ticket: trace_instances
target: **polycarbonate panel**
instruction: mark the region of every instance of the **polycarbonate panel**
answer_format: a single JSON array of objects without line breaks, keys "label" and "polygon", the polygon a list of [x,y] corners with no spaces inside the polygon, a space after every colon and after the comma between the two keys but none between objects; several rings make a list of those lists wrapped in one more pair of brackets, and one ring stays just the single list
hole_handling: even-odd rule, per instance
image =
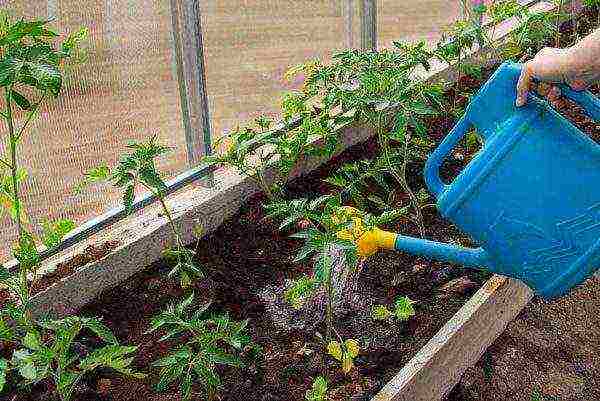
[{"label": "polycarbonate panel", "polygon": [[426,40],[429,44],[433,44],[440,38],[442,29],[460,16],[461,4],[460,0],[377,0],[378,26],[378,47],[391,47],[393,41],[411,41]]},{"label": "polycarbonate panel", "polygon": [[[142,140],[157,132],[163,142],[173,147],[173,152],[159,164],[169,178],[188,168],[179,92],[174,65],[169,1],[115,0],[18,0],[3,4],[17,16],[55,18],[54,27],[62,33],[84,26],[89,28],[90,36],[85,46],[88,50],[88,61],[72,69],[67,77],[61,97],[43,107],[40,118],[33,124],[22,145],[22,161],[30,176],[23,188],[27,207],[33,220],[38,222],[46,218],[69,217],[80,223],[120,203],[119,192],[107,187],[92,187],[81,196],[73,194],[73,187],[81,181],[83,172],[103,161],[114,164],[130,139]],[[7,245],[14,240],[15,231],[6,217],[2,217],[0,239],[2,251],[6,257]]]},{"label": "polycarbonate panel", "polygon": [[277,110],[282,92],[292,87],[281,79],[288,66],[299,64],[313,58],[328,59],[333,51],[358,44],[359,38],[354,29],[347,29],[347,26],[357,26],[358,16],[356,9],[357,1],[345,0],[305,0],[291,1],[269,0],[240,0],[234,1],[211,0],[201,2],[206,66],[206,78],[214,135],[232,127],[238,122],[245,121],[259,113],[272,113]]},{"label": "polycarbonate panel", "polygon": [[[169,177],[188,168],[185,140],[172,46],[170,0],[112,0],[20,0],[7,2],[0,0],[0,5],[14,11],[16,15],[56,18],[55,26],[60,33],[86,25],[90,31],[87,62],[73,69],[67,79],[61,99],[45,107],[23,145],[22,159],[31,176],[24,188],[28,208],[35,222],[46,218],[69,217],[82,222],[118,204],[120,195],[112,189],[93,188],[82,195],[73,195],[73,188],[81,179],[83,171],[103,161],[115,163],[127,140],[144,138],[154,133],[175,149],[172,155],[160,164]],[[282,92],[295,87],[283,81],[282,75],[288,67],[316,57],[327,60],[335,50],[360,46],[361,0],[210,0],[200,1],[205,49],[206,78],[213,137],[259,113],[276,113]],[[452,21],[459,14],[459,1],[425,0],[386,1],[378,0],[378,46],[387,48],[393,40],[436,39],[442,26]],[[0,243],[5,244],[14,239],[14,230],[4,218]]]}]

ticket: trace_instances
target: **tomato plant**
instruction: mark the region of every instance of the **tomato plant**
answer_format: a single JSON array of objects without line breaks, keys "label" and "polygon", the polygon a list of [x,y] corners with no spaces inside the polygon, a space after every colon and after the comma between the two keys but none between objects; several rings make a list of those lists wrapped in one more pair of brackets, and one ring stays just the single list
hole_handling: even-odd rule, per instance
[{"label": "tomato plant", "polygon": [[[55,248],[74,227],[74,223],[68,220],[42,222],[41,235],[36,235],[27,215],[21,189],[28,175],[20,165],[20,145],[32,123],[48,100],[60,96],[63,84],[65,66],[87,34],[87,29],[80,29],[59,42],[59,35],[51,29],[45,20],[14,20],[4,11],[0,11],[0,86],[4,92],[4,103],[1,115],[7,125],[5,153],[0,159],[0,201],[2,213],[6,211],[17,227],[17,240],[13,253],[20,266],[16,275],[0,264],[0,284],[8,289],[12,296],[3,306],[0,312],[0,339],[12,351],[12,359],[0,358],[0,392],[9,380],[27,388],[42,381],[53,381],[56,391],[62,400],[71,400],[76,386],[88,372],[107,367],[128,376],[143,377],[130,367],[136,347],[122,346],[113,334],[99,319],[71,316],[61,319],[42,319],[33,315],[30,300],[41,263],[40,245],[48,249]],[[78,338],[82,330],[92,331],[105,345],[94,350],[83,346]],[[74,353],[76,346],[80,351]]]}]

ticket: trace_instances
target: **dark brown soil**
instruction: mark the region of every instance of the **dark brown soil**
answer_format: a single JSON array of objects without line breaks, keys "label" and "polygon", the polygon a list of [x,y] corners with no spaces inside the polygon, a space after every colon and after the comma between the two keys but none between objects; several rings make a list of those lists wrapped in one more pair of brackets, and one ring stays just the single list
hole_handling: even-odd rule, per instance
[{"label": "dark brown soil", "polygon": [[[240,213],[198,245],[198,259],[207,271],[207,279],[197,286],[196,293],[205,300],[212,299],[215,310],[228,310],[235,319],[250,319],[249,329],[253,342],[260,345],[264,351],[259,358],[247,360],[248,368],[223,372],[224,384],[222,400],[295,400],[302,399],[313,378],[320,374],[326,375],[333,390],[331,400],[367,400],[406,363],[459,308],[486,278],[487,274],[391,252],[375,256],[367,262],[359,279],[359,288],[377,303],[390,304],[397,295],[405,295],[416,301],[417,315],[406,323],[373,323],[369,326],[358,325],[354,315],[345,317],[335,325],[342,338],[358,338],[365,352],[356,361],[357,368],[348,377],[341,373],[338,364],[324,354],[324,345],[313,336],[302,333],[280,333],[267,316],[257,293],[267,285],[283,285],[285,279],[295,277],[311,269],[311,265],[291,263],[300,243],[277,232],[277,225],[263,219],[260,196],[252,199]],[[160,266],[140,274],[126,284],[107,292],[82,312],[87,315],[101,315],[116,331],[117,336],[127,343],[142,344],[136,363],[144,367],[165,353],[165,347],[156,342],[156,336],[144,335],[150,317],[181,292],[166,279]],[[326,188],[318,178],[326,176],[340,161],[358,158],[377,149],[370,142],[349,150],[336,161],[290,186],[290,194],[308,196],[322,193]],[[166,400],[173,395],[156,396],[150,386],[155,376],[146,381],[134,381],[118,378],[111,381],[111,400]],[[424,211],[428,237],[442,241],[452,240],[467,243],[468,239],[440,217],[432,207]],[[462,294],[439,299],[437,289],[452,279],[465,276],[478,284]],[[417,229],[408,219],[400,222],[393,228],[415,235]],[[371,337],[381,337],[384,332],[388,341],[385,345],[368,346],[365,341]]]},{"label": "dark brown soil", "polygon": [[446,401],[600,401],[600,313],[600,278],[593,278],[560,300],[548,301],[536,297],[507,328],[485,353],[475,366],[468,370]]}]

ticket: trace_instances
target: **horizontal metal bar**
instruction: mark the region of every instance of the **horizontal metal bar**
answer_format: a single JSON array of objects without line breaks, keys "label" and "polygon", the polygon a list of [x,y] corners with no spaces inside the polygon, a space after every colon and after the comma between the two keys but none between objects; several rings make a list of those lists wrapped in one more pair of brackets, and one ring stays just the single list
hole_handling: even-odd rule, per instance
[{"label": "horizontal metal bar", "polygon": [[[129,215],[126,211],[124,207],[116,207],[101,215],[94,218],[79,226],[55,248],[42,251],[41,254],[42,260],[46,259],[88,238],[94,234]],[[208,175],[216,170],[215,166],[205,165],[185,171],[167,183],[167,189],[166,193],[170,194]],[[132,207],[133,212],[138,211],[158,200],[155,194],[147,194],[134,202]]]}]

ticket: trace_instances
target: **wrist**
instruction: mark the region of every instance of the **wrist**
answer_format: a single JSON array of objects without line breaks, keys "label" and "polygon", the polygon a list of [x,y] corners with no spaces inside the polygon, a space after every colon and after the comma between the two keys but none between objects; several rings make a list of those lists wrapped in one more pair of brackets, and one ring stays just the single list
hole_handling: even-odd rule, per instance
[{"label": "wrist", "polygon": [[565,70],[566,82],[570,84],[576,81],[582,82],[590,84],[598,80],[600,73],[600,31],[599,29],[582,40],[566,50]]}]

